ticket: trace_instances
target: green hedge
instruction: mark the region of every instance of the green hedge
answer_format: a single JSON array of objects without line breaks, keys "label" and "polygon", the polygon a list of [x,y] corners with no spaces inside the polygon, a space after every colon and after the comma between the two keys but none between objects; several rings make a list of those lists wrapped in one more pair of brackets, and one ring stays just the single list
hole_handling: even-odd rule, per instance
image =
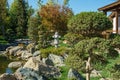
[{"label": "green hedge", "polygon": [[46,57],[50,54],[62,55],[66,52],[67,52],[68,49],[65,47],[60,47],[56,48],[54,47],[50,47],[48,48],[39,50],[41,51],[41,55],[42,57]]}]

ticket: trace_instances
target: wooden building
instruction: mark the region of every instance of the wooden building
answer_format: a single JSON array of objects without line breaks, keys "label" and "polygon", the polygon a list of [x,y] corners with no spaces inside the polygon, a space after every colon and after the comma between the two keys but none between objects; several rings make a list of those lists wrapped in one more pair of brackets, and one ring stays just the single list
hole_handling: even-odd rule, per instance
[{"label": "wooden building", "polygon": [[120,0],[117,1],[112,3],[98,9],[99,11],[103,11],[107,16],[107,12],[112,12],[109,17],[112,19],[113,25],[113,29],[111,30],[113,33],[117,33],[120,34]]}]

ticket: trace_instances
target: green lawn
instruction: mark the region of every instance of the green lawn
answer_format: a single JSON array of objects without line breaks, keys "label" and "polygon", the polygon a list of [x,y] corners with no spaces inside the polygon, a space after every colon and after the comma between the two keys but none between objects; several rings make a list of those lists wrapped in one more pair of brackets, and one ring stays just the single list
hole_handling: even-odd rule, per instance
[{"label": "green lawn", "polygon": [[[110,62],[105,66],[107,67],[104,67],[101,71],[101,75],[106,78],[112,78],[111,75],[112,75],[111,72],[112,71],[115,64],[120,64],[120,54],[118,57],[114,59],[109,59],[108,61]],[[100,78],[101,77],[97,77],[93,78],[92,76],[91,80],[99,80]],[[101,64],[101,66],[102,66],[102,65]],[[119,73],[119,75],[120,75],[120,74]]]}]

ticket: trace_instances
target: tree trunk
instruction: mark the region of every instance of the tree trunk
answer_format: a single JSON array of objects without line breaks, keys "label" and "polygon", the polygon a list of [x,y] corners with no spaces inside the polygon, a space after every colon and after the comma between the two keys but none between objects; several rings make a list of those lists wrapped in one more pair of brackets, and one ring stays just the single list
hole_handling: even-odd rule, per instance
[{"label": "tree trunk", "polygon": [[3,25],[1,26],[2,30],[2,33],[5,38],[5,30]]},{"label": "tree trunk", "polygon": [[88,57],[88,60],[86,62],[86,80],[90,80],[91,67],[91,57]]}]

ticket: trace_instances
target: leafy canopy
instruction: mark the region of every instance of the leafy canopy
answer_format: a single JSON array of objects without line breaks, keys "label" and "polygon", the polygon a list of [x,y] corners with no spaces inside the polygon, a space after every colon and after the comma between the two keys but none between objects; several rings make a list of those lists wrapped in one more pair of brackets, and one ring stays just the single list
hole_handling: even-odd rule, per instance
[{"label": "leafy canopy", "polygon": [[70,8],[69,8],[65,6],[61,6],[57,4],[54,5],[50,4],[45,4],[47,5],[43,5],[40,10],[39,13],[39,14],[41,17],[42,21],[42,25],[48,29],[49,30],[51,30],[61,32],[63,33],[66,32],[67,28],[67,24],[69,17],[70,19],[73,14]]},{"label": "leafy canopy", "polygon": [[97,34],[101,34],[99,33],[101,32],[112,27],[112,25],[108,18],[103,13],[95,12],[81,12],[81,13],[74,16],[70,19],[68,23],[68,27],[69,31],[77,34],[81,34],[87,36],[91,36],[89,35],[93,36]]}]

